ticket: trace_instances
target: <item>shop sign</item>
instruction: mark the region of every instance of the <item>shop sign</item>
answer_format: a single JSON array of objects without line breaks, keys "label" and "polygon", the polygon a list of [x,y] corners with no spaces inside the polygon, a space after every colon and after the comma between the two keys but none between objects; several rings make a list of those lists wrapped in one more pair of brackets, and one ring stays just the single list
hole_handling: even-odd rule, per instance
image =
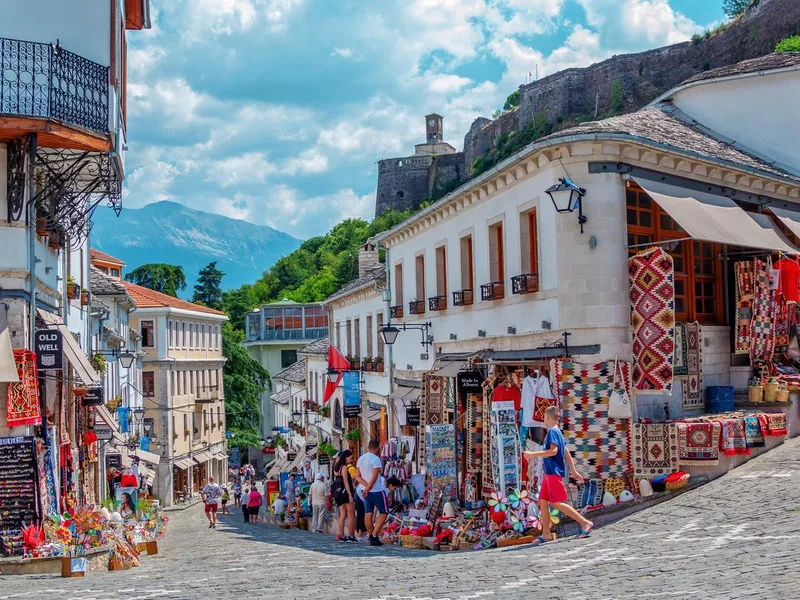
[{"label": "shop sign", "polygon": [[113,431],[111,427],[103,425],[95,425],[94,430],[93,430],[99,441],[105,440],[109,440],[113,439]]},{"label": "shop sign", "polygon": [[420,424],[420,409],[417,405],[417,407],[410,407],[406,409],[406,421],[408,426],[418,427]]},{"label": "shop sign", "polygon": [[460,391],[466,393],[482,393],[482,384],[484,380],[481,372],[474,370],[457,373],[457,384]]},{"label": "shop sign", "polygon": [[317,459],[318,465],[329,465],[330,463],[330,457],[328,454],[322,453],[318,455]]},{"label": "shop sign", "polygon": [[57,370],[63,370],[63,339],[61,331],[54,329],[43,329],[35,331],[35,351],[38,371]]},{"label": "shop sign", "polygon": [[368,407],[370,410],[379,411],[383,408],[385,408],[385,405],[378,403],[368,401]]},{"label": "shop sign", "polygon": [[297,457],[297,453],[295,452],[289,452],[287,455],[287,460],[291,462],[292,461],[294,461]]},{"label": "shop sign", "polygon": [[122,465],[121,454],[106,454],[106,466],[107,470],[121,469]]},{"label": "shop sign", "polygon": [[344,417],[357,417],[361,412],[360,374],[358,371],[345,371],[342,378],[344,393]]},{"label": "shop sign", "polygon": [[84,396],[82,402],[84,406],[96,406],[104,404],[103,387],[91,387]]}]

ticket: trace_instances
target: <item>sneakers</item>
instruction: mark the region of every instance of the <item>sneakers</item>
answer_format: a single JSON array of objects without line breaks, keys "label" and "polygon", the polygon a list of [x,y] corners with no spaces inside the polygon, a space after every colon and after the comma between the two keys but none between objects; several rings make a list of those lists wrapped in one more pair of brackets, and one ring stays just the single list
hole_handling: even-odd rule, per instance
[{"label": "sneakers", "polygon": [[375,536],[371,536],[367,539],[369,539],[369,545],[372,546],[382,546],[383,542],[377,537]]},{"label": "sneakers", "polygon": [[357,538],[356,541],[360,543],[367,543],[369,540],[370,539],[366,536],[361,536]]},{"label": "sneakers", "polygon": [[340,536],[338,534],[336,538],[338,542],[346,542],[350,540],[346,537]]},{"label": "sneakers", "polygon": [[213,523],[209,522],[209,528],[212,528],[213,527]]},{"label": "sneakers", "polygon": [[350,543],[358,543],[358,541],[355,537],[352,536],[344,538],[344,541],[346,541]]}]

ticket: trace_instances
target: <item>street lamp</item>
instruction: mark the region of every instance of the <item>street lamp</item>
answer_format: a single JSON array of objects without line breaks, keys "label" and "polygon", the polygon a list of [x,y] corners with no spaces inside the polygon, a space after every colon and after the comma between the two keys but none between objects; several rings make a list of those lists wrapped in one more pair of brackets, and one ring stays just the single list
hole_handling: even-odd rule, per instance
[{"label": "street lamp", "polygon": [[133,363],[136,358],[136,354],[129,351],[118,354],[118,359],[121,366],[125,369],[130,369]]},{"label": "street lamp", "polygon": [[144,409],[140,407],[133,410],[133,414],[135,419],[137,422],[141,422],[143,418],[145,413]]},{"label": "street lamp", "polygon": [[328,382],[334,384],[338,383],[340,375],[339,371],[331,367],[327,371],[327,378]]},{"label": "street lamp", "polygon": [[579,213],[578,218],[582,235],[584,232],[583,225],[589,220],[582,214],[582,198],[586,194],[586,190],[580,187],[567,178],[560,178],[559,183],[552,186],[545,190],[558,213],[572,213],[577,208]]},{"label": "street lamp", "polygon": [[407,324],[401,323],[396,326],[390,323],[388,323],[378,331],[385,345],[391,346],[395,343],[400,331],[415,330],[419,330],[422,335],[422,339],[421,343],[427,350],[433,342],[433,337],[428,335],[428,330],[433,325],[429,322],[419,324]]},{"label": "street lamp", "polygon": [[385,345],[392,345],[395,343],[400,331],[398,328],[393,326],[390,324],[379,330],[379,333]]}]

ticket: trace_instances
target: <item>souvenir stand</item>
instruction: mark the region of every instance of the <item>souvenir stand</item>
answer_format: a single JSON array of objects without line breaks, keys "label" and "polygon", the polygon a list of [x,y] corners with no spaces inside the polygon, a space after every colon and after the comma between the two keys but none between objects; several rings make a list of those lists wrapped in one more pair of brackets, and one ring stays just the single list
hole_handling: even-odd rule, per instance
[{"label": "souvenir stand", "polygon": [[0,512],[0,556],[17,555],[24,552],[23,529],[26,525],[34,525],[40,521],[38,481],[34,440],[32,436],[0,438]]}]

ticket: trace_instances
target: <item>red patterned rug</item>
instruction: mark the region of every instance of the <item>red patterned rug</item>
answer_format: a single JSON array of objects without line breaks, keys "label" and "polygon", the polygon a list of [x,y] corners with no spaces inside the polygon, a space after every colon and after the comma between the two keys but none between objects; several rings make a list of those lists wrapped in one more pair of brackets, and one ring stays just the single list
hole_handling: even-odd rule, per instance
[{"label": "red patterned rug", "polygon": [[749,260],[735,263],[734,268],[736,283],[736,316],[735,354],[749,354],[750,348],[750,323],[752,315],[752,307],[754,296],[753,264]]},{"label": "red patterned rug", "polygon": [[734,418],[732,419],[724,419],[719,422],[722,424],[722,431],[720,439],[720,447],[728,456],[739,455],[749,455],[751,452],[747,445],[745,429],[745,423],[743,418]]},{"label": "red patterned rug", "polygon": [[638,479],[644,478],[650,479],[655,476],[675,472],[678,468],[679,453],[678,430],[676,423],[649,423],[645,424],[634,424],[631,436],[631,445],[634,477]]},{"label": "red patterned rug", "polygon": [[763,435],[768,436],[785,436],[789,433],[786,424],[786,415],[782,412],[777,413],[760,413],[758,417],[761,427]]},{"label": "red patterned rug", "polygon": [[754,259],[754,295],[752,318],[750,324],[750,354],[751,360],[762,360],[771,361],[775,348],[775,333],[774,329],[776,308],[775,291],[771,289],[772,281],[771,269],[766,263],[758,259]]},{"label": "red patterned rug", "polygon": [[678,431],[679,464],[688,466],[695,465],[713,465],[718,464],[719,454],[719,443],[722,426],[716,422],[688,423],[681,422],[677,423]]},{"label": "red patterned rug", "polygon": [[673,380],[674,340],[675,315],[674,306],[674,269],[672,257],[662,249],[658,247],[629,258],[630,299],[631,303],[631,321],[633,332],[633,389],[653,392],[671,393]]},{"label": "red patterned rug", "polygon": [[682,399],[683,408],[687,410],[695,410],[704,408],[702,368],[703,364],[703,347],[701,331],[699,322],[685,323],[685,332],[687,375],[682,387],[683,394]]},{"label": "red patterned rug", "polygon": [[38,390],[38,383],[35,354],[29,350],[15,349],[13,353],[18,373],[19,382],[8,384],[7,399],[7,426],[9,427],[42,423]]}]

